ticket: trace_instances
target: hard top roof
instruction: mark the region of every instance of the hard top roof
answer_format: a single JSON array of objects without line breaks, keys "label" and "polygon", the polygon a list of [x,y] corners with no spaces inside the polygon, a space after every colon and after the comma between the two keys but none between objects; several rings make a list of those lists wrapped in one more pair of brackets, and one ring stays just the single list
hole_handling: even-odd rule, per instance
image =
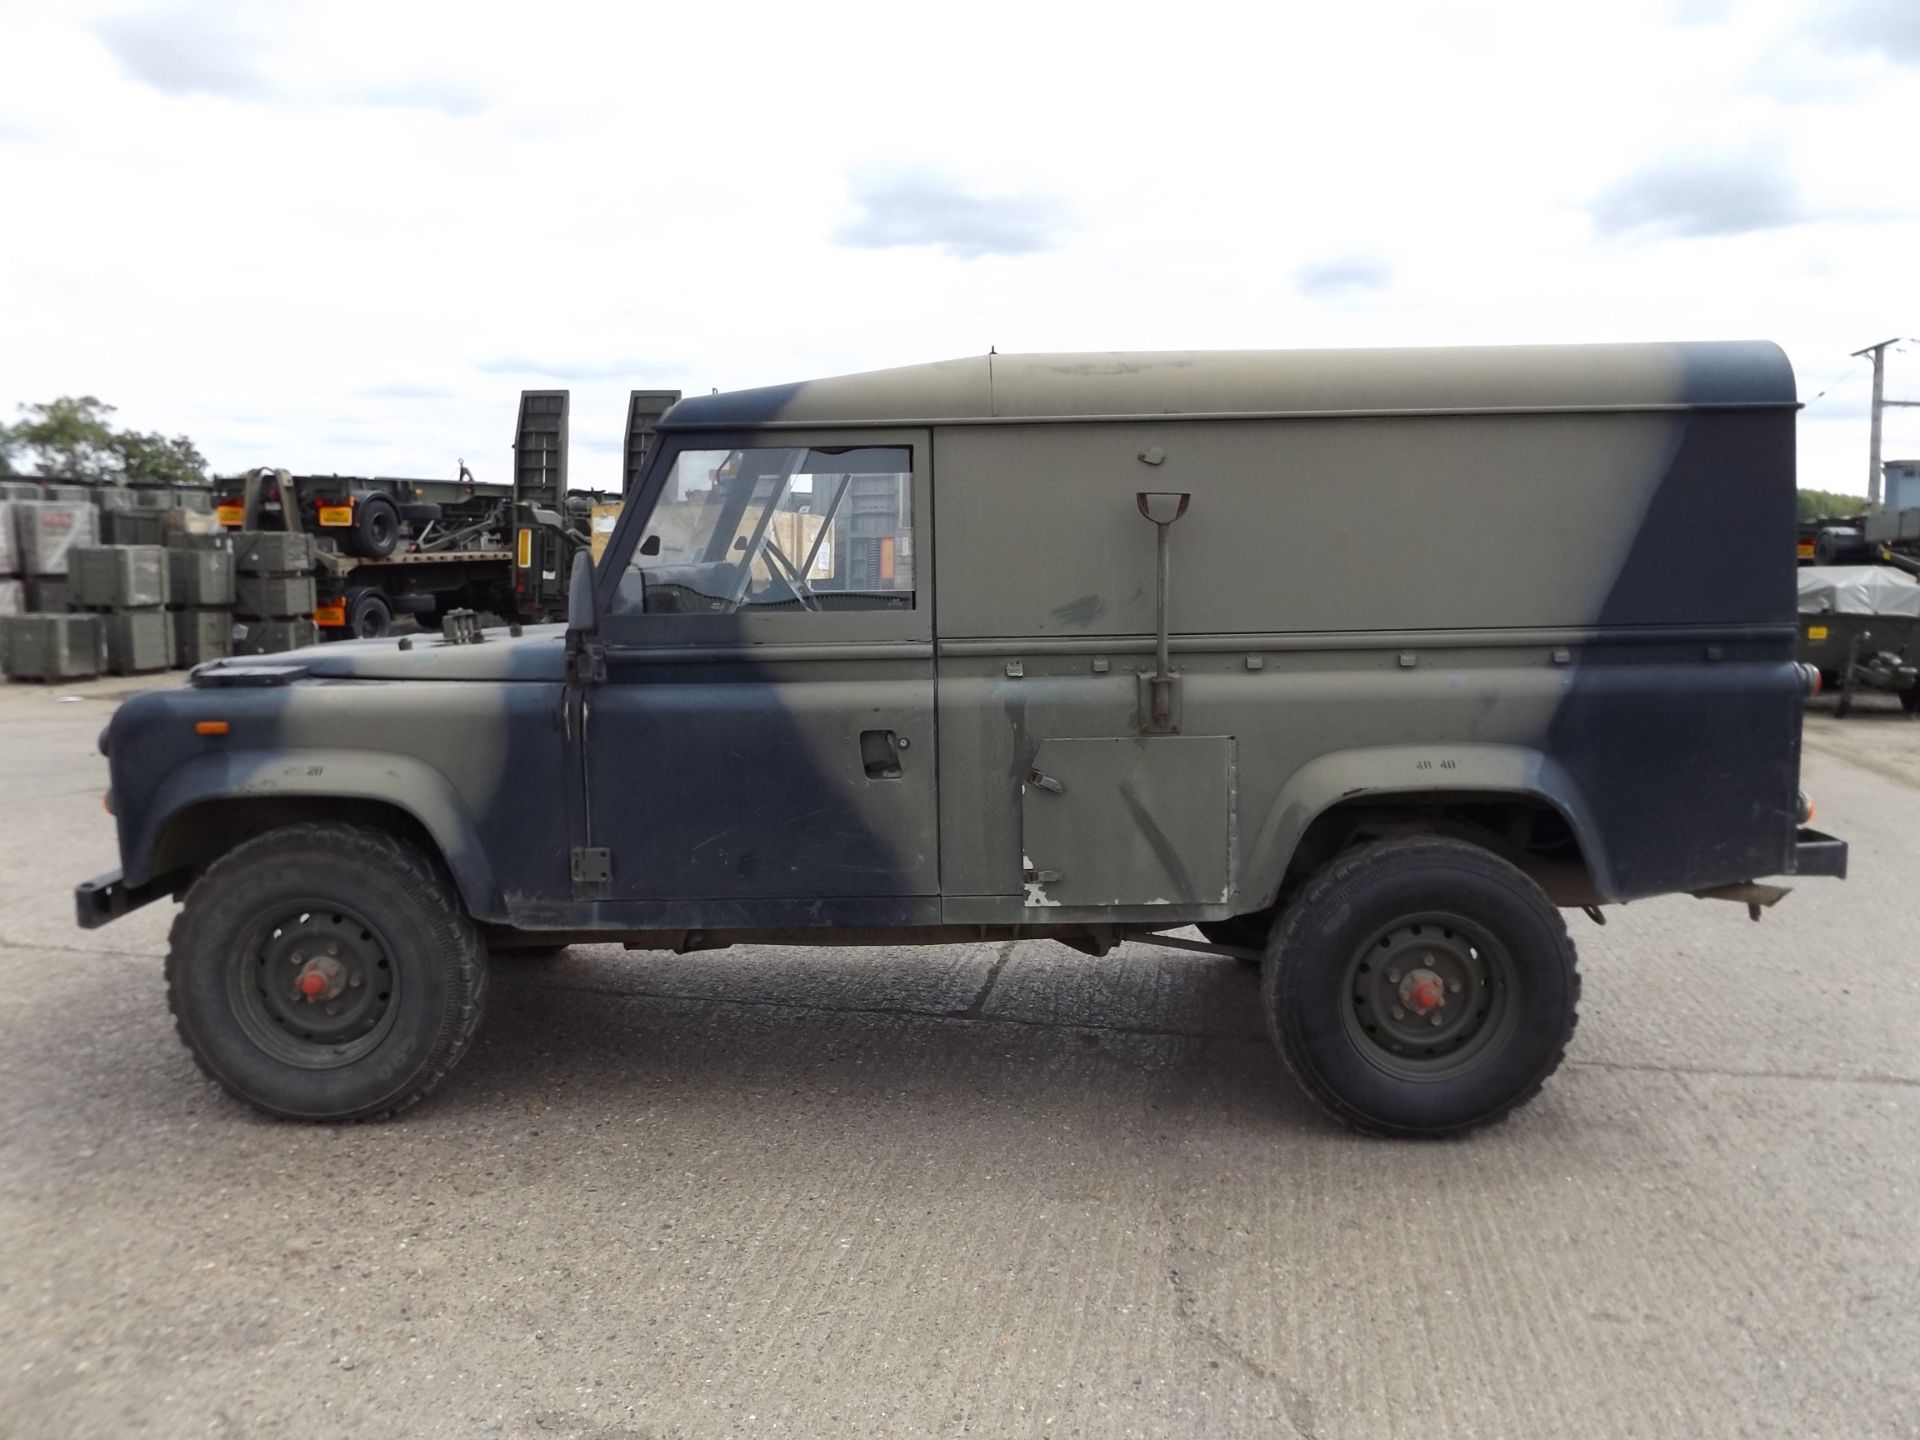
[{"label": "hard top roof", "polygon": [[987,355],[682,399],[662,416],[660,429],[730,429],[771,425],[846,425],[1223,415],[1282,415],[1794,405],[1794,378],[1785,354],[1769,341],[1736,341],[1544,346],[1348,350],[1117,352]]}]

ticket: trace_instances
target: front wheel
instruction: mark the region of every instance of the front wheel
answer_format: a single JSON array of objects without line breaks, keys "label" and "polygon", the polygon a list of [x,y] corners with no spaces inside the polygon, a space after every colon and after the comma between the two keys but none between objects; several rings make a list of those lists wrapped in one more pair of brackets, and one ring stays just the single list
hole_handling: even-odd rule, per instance
[{"label": "front wheel", "polygon": [[1415,836],[1373,843],[1334,859],[1307,883],[1275,928],[1264,965],[1263,987],[1270,1030],[1285,1063],[1315,1102],[1356,1129],[1376,1134],[1425,1138],[1458,1134],[1497,1121],[1536,1095],[1558,1066],[1575,1027],[1580,986],[1575,950],[1558,912],[1531,879],[1499,857],[1462,841]]},{"label": "front wheel", "polygon": [[217,861],[193,884],[172,929],[166,972],[175,1026],[202,1070],[233,1096],[275,1117],[321,1121],[385,1118],[420,1100],[444,1078],[469,1045],[480,1019],[486,982],[486,948],[444,873],[430,858],[380,830],[348,825],[298,824],[248,840]]}]

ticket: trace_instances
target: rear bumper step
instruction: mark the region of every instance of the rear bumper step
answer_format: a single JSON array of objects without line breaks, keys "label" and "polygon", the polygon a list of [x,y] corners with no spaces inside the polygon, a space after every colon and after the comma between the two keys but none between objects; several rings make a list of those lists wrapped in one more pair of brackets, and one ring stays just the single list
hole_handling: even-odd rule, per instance
[{"label": "rear bumper step", "polygon": [[1797,829],[1793,854],[1792,873],[1801,876],[1820,876],[1844,879],[1847,873],[1848,842],[1806,827]]}]

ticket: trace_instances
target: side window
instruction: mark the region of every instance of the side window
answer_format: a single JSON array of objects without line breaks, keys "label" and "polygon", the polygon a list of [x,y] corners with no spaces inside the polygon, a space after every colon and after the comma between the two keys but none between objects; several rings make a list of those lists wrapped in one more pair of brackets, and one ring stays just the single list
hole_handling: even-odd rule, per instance
[{"label": "side window", "polygon": [[773,611],[908,611],[915,608],[911,446],[864,446],[844,448],[764,448],[680,451],[621,580],[614,606],[615,613],[696,614]]}]

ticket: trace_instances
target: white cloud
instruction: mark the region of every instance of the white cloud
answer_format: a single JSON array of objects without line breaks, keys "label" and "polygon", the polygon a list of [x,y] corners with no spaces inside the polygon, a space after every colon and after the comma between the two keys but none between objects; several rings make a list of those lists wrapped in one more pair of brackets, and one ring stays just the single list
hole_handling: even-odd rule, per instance
[{"label": "white cloud", "polygon": [[928,246],[964,260],[992,255],[1028,255],[1056,248],[1072,224],[1068,207],[1056,197],[1044,194],[986,194],[945,176],[911,168],[889,168],[855,175],[850,185],[858,213],[835,231],[840,244],[871,249]]},{"label": "white cloud", "polygon": [[1715,156],[1682,155],[1659,158],[1610,186],[1597,197],[1591,211],[1597,228],[1603,233],[1633,237],[1685,236],[1690,237],[1732,236],[1791,225],[1808,218],[1791,174],[1786,171],[1781,153],[1754,150],[1742,154]]}]

